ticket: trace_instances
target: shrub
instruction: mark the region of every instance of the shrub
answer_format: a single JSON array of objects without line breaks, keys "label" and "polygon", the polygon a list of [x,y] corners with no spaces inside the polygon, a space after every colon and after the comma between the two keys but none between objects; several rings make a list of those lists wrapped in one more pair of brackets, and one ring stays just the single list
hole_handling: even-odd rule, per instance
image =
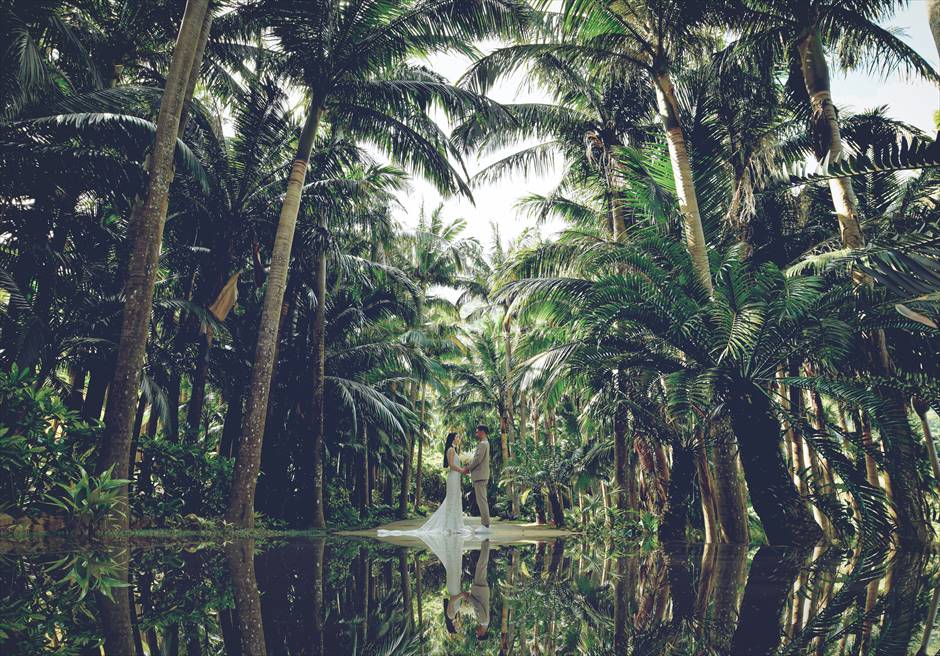
[{"label": "shrub", "polygon": [[36,387],[33,374],[27,369],[20,369],[13,364],[9,372],[0,372],[0,488],[1,510],[13,510],[14,514],[34,514],[40,512],[60,481],[72,480],[76,472],[94,462],[96,446],[100,437],[100,424],[90,424],[82,420],[77,413],[67,408],[49,387]]},{"label": "shrub", "polygon": [[137,516],[151,518],[164,518],[191,513],[201,517],[218,517],[224,514],[234,466],[233,460],[207,451],[204,445],[183,444],[167,440],[159,435],[154,439],[142,438],[139,446],[143,458],[151,463],[147,481],[141,479],[137,484],[131,501],[133,513]]},{"label": "shrub", "polygon": [[331,525],[342,527],[354,526],[359,524],[359,511],[351,504],[349,489],[341,484],[332,482],[327,485],[325,500],[325,508],[327,516]]},{"label": "shrub", "polygon": [[436,508],[444,499],[446,495],[446,470],[439,466],[434,467],[424,464],[422,470],[422,501],[432,508]]},{"label": "shrub", "polygon": [[70,483],[56,483],[61,490],[55,495],[46,495],[50,504],[64,511],[66,516],[74,523],[88,531],[101,520],[115,510],[120,502],[120,488],[129,483],[128,479],[112,479],[112,467],[98,476],[90,476],[83,467],[78,466],[78,479]]}]

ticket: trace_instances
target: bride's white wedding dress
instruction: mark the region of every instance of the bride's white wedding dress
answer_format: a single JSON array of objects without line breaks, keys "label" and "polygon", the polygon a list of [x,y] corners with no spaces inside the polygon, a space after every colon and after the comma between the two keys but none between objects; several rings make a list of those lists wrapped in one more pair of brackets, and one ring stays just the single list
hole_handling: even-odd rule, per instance
[{"label": "bride's white wedding dress", "polygon": [[[436,535],[458,535],[470,537],[472,533],[464,523],[462,507],[461,473],[449,468],[446,483],[446,493],[444,501],[426,522],[419,529],[405,530],[378,530],[378,536],[414,536],[419,537],[429,545],[437,553],[435,546],[426,537]],[[452,446],[448,453],[448,461],[457,461],[456,452]]]}]

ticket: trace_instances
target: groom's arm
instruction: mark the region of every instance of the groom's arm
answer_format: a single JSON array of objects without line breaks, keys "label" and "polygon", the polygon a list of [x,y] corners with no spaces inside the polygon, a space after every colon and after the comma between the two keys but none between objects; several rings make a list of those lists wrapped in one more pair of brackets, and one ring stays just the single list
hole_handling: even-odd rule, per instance
[{"label": "groom's arm", "polygon": [[473,457],[471,461],[467,467],[468,471],[472,471],[478,467],[484,460],[485,456],[486,447],[484,446],[484,442],[479,442]]}]

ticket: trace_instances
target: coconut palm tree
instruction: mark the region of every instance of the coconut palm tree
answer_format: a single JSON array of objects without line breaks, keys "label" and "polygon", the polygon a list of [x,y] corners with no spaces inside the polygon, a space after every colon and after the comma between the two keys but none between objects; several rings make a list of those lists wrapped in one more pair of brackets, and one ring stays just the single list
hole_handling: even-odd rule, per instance
[{"label": "coconut palm tree", "polygon": [[584,44],[583,59],[615,70],[626,67],[646,75],[655,95],[659,118],[669,151],[675,182],[676,193],[683,220],[686,245],[703,285],[707,288],[712,285],[697,194],[692,170],[686,134],[674,81],[674,71],[704,55],[714,46],[716,34],[727,22],[725,2],[716,2],[705,4],[688,0],[674,0],[650,2],[636,2],[628,0],[567,0],[563,5],[566,32],[573,36],[576,44]]},{"label": "coconut palm tree", "polygon": [[[174,170],[174,156],[182,125],[181,120],[186,105],[191,101],[198,77],[212,16],[209,0],[190,0],[184,13],[161,105],[153,147],[148,157],[148,179],[145,198],[137,215],[131,218],[132,243],[127,266],[127,279],[124,290],[125,300],[120,336],[115,356],[115,368],[105,413],[106,428],[98,466],[100,472],[111,470],[119,478],[127,478],[131,440],[137,404],[138,383],[143,363],[149,331],[157,267],[168,203],[169,190]],[[128,512],[116,514],[120,526],[128,527]]]},{"label": "coconut palm tree", "polygon": [[[423,174],[447,192],[468,190],[448,160],[446,139],[426,114],[432,104],[454,112],[482,106],[478,99],[451,86],[429,71],[406,63],[407,57],[450,48],[466,52],[468,41],[515,29],[524,17],[524,8],[513,0],[378,2],[365,6],[333,0],[301,1],[255,0],[245,12],[266,26],[282,54],[284,71],[305,91],[305,122],[299,138],[279,219],[245,414],[228,520],[241,526],[252,525],[254,488],[260,461],[261,445],[282,300],[284,295],[290,253],[310,152],[323,119],[383,148],[395,160]],[[313,442],[322,442],[324,335],[322,316],[317,320],[313,388]],[[316,268],[319,294],[324,293],[325,259]],[[324,525],[322,502],[315,498],[314,525]]]},{"label": "coconut palm tree", "polygon": [[[391,258],[416,286],[416,307],[414,328],[403,336],[405,343],[439,360],[449,351],[454,351],[456,307],[448,301],[431,293],[433,287],[453,287],[464,271],[477,243],[460,236],[467,226],[463,219],[446,220],[442,204],[428,214],[421,208],[415,230],[397,243],[400,256]],[[399,513],[404,515],[411,483],[411,455],[417,445],[417,456],[415,472],[415,510],[420,505],[421,497],[423,447],[425,440],[425,421],[427,414],[427,373],[440,379],[444,370],[433,372],[418,373],[417,385],[413,388],[415,408],[420,405],[420,419],[419,434],[408,440],[402,476],[399,503]]]},{"label": "coconut palm tree", "polygon": [[[892,0],[867,0],[846,5],[818,0],[787,0],[784,4],[746,0],[737,17],[742,36],[732,48],[768,62],[785,63],[791,72],[790,89],[804,104],[813,127],[816,158],[837,161],[845,156],[841,127],[833,99],[825,48],[832,49],[841,65],[848,69],[865,63],[876,70],[891,70],[900,67],[936,83],[940,78],[929,63],[899,38],[877,23],[892,15],[899,3]],[[921,544],[929,541],[931,535],[919,472],[907,464],[913,461],[917,449],[910,426],[899,425],[899,433],[887,441],[889,452],[888,464],[892,479],[900,528],[899,537],[903,543]],[[865,243],[859,216],[858,200],[850,177],[829,178],[829,188],[843,246],[852,249],[862,248]],[[891,375],[893,368],[882,333],[872,333],[871,356],[884,375]],[[904,400],[897,399],[900,408]]]},{"label": "coconut palm tree", "polygon": [[[790,89],[806,106],[813,126],[817,158],[837,162],[845,153],[837,112],[832,95],[829,67],[825,54],[827,48],[832,49],[840,64],[849,69],[863,64],[884,71],[902,68],[936,83],[940,78],[929,63],[893,33],[878,24],[890,16],[900,4],[893,0],[867,0],[847,5],[820,0],[787,0],[783,3],[746,0],[735,21],[741,30],[741,38],[729,47],[751,58],[787,65],[791,72]],[[865,244],[859,221],[857,202],[850,178],[832,178],[829,183],[843,245],[850,248],[858,248]]]}]

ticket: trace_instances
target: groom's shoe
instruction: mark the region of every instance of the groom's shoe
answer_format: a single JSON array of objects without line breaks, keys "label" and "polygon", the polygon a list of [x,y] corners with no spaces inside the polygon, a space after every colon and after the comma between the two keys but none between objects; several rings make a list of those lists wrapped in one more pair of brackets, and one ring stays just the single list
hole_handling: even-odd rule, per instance
[{"label": "groom's shoe", "polygon": [[477,527],[475,531],[477,533],[490,533],[492,529],[488,526],[482,525],[478,527]]}]

